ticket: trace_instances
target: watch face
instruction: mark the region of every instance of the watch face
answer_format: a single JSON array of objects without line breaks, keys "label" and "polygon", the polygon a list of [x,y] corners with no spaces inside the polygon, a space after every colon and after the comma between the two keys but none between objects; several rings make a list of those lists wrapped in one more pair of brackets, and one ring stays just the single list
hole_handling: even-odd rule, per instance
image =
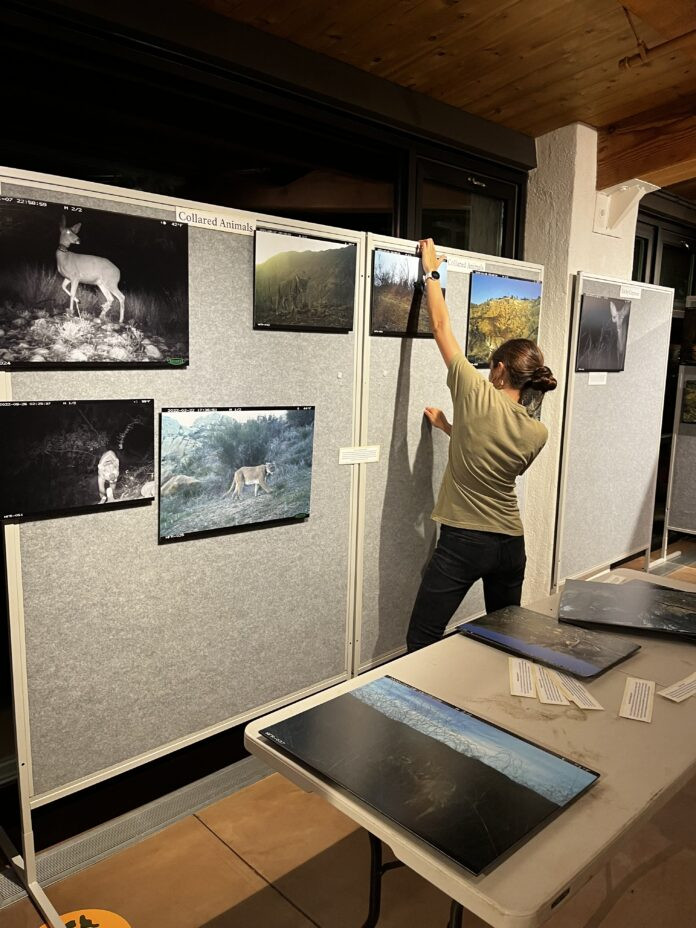
[{"label": "watch face", "polygon": [[440,279],[440,273],[436,270],[431,272],[431,275],[430,275],[433,279],[438,280]]}]

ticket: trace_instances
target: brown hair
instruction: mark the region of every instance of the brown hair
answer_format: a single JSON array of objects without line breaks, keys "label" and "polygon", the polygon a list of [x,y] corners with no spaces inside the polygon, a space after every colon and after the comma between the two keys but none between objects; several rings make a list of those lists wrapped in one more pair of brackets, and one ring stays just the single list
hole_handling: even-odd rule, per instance
[{"label": "brown hair", "polygon": [[542,392],[552,391],[557,387],[557,382],[550,369],[544,365],[544,357],[538,345],[529,339],[518,338],[508,340],[498,347],[491,355],[492,364],[504,363],[508,376],[510,384],[513,388],[522,390],[528,388]]}]

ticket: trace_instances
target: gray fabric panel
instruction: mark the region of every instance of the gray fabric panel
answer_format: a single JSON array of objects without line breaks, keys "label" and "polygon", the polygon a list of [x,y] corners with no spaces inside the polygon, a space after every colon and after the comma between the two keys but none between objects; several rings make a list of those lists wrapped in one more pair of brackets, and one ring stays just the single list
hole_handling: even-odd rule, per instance
[{"label": "gray fabric panel", "polygon": [[[681,529],[696,533],[696,425],[679,422],[675,445],[669,516],[669,527]],[[696,367],[686,367],[684,381],[696,381]],[[681,408],[682,396],[677,399],[681,417]]]},{"label": "gray fabric panel", "polygon": [[[338,465],[338,446],[351,444],[355,335],[260,332],[252,330],[253,237],[190,228],[190,368],[184,370],[13,373],[13,398],[18,400],[154,397],[157,412],[164,406],[316,405],[311,513],[306,523],[157,546],[157,505],[26,524],[21,530],[31,734],[35,793],[54,789],[344,672],[351,468]],[[79,204],[158,216],[161,211],[78,198]]]},{"label": "gray fabric panel", "polygon": [[[643,288],[641,299],[632,301],[628,332],[624,372],[607,373],[607,384],[590,386],[588,373],[569,372],[573,382],[572,408],[566,411],[566,425],[570,433],[564,449],[567,477],[563,513],[563,525],[558,556],[558,579],[562,580],[609,563],[649,545],[654,505],[654,486],[659,450],[672,305],[671,291]],[[620,283],[579,275],[577,313],[581,294],[619,298]],[[574,362],[576,348],[574,344],[570,355]]]},{"label": "gray fabric panel", "polygon": [[[364,576],[360,660],[363,667],[405,647],[406,631],[418,587],[436,542],[436,525],[430,518],[447,460],[449,439],[439,430],[432,430],[423,413],[425,405],[441,406],[451,419],[452,402],[446,383],[446,368],[433,339],[401,339],[389,337],[370,337],[370,384],[368,420],[368,443],[381,445],[381,463],[367,466]],[[449,271],[446,297],[455,336],[464,350],[466,338],[469,274]],[[482,583],[475,584],[452,619],[452,625],[484,613]],[[487,259],[487,272],[537,279],[533,272],[501,259]]]}]

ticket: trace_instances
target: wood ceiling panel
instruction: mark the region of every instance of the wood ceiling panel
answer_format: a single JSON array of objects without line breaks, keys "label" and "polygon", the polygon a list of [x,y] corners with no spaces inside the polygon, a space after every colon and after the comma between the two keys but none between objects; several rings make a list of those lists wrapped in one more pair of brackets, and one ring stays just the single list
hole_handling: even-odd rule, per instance
[{"label": "wood ceiling panel", "polygon": [[[257,0],[253,4],[236,0],[193,0],[207,8],[475,114],[534,136],[577,120],[598,127],[624,120],[650,107],[665,106],[692,93],[696,78],[696,41],[692,58],[689,50],[670,51],[628,71],[619,71],[618,60],[637,51],[635,38],[618,0],[444,0],[353,0],[338,5],[327,0]],[[625,0],[641,39],[650,47],[696,27],[695,0]]]}]

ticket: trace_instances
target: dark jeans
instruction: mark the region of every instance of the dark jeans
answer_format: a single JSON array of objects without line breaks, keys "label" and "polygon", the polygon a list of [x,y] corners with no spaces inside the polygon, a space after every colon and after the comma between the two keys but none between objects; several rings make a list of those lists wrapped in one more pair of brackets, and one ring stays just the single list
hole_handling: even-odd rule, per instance
[{"label": "dark jeans", "polygon": [[438,542],[427,568],[415,601],[407,635],[407,650],[411,652],[439,640],[465,595],[477,580],[483,579],[485,606],[488,613],[510,605],[519,605],[526,563],[524,536],[514,536],[497,533],[458,528],[442,525]]}]

